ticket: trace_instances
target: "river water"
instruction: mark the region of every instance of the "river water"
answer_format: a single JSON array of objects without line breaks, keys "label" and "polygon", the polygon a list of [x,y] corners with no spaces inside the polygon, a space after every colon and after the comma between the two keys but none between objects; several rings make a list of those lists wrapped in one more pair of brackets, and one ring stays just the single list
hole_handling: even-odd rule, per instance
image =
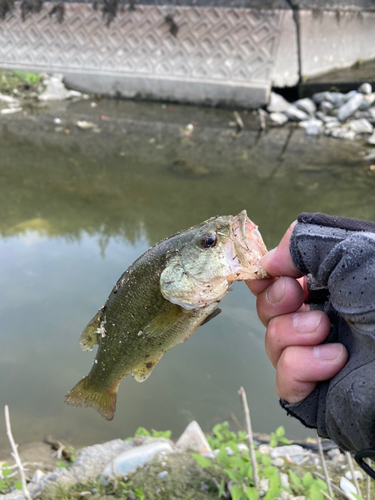
[{"label": "river water", "polygon": [[[102,100],[93,108],[88,101],[65,104],[2,118],[0,124],[0,342],[0,405],[9,404],[14,434],[18,443],[40,440],[46,434],[81,445],[132,435],[138,426],[160,430],[172,429],[174,439],[195,418],[206,432],[219,422],[230,419],[231,411],[242,421],[242,412],[237,392],[241,385],[247,390],[254,430],[268,433],[283,424],[290,438],[300,438],[310,434],[298,422],[288,418],[280,408],[274,390],[274,371],[264,352],[264,328],[257,319],[254,299],[243,283],[238,283],[222,303],[222,313],[166,355],[145,383],[139,384],[130,377],[121,382],[115,419],[110,424],[92,409],[68,407],[63,402],[65,393],[90,370],[95,353],[82,353],[78,343],[80,333],[106,299],[118,277],[148,247],[166,236],[218,214],[236,214],[244,208],[259,226],[268,248],[275,246],[288,226],[301,211],[314,211],[375,220],[374,177],[361,155],[366,150],[362,140],[348,143],[326,138],[307,138],[301,130],[288,128],[259,132],[256,115],[244,113],[245,131],[236,135],[231,111],[182,106]],[[94,123],[93,128],[81,129],[76,125],[79,120]],[[0,430],[0,450],[7,448],[5,432]]]}]

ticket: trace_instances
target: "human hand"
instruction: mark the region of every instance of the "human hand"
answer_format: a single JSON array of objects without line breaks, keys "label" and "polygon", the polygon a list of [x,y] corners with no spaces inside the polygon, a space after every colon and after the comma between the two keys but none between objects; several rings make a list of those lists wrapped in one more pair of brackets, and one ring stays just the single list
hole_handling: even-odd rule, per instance
[{"label": "human hand", "polygon": [[276,370],[276,391],[279,397],[289,403],[296,403],[306,398],[313,390],[319,381],[328,380],[337,374],[346,364],[348,357],[347,351],[341,343],[333,343],[321,344],[329,334],[331,327],[329,317],[322,311],[310,311],[310,306],[304,302],[309,298],[305,279],[293,264],[289,249],[290,237],[296,223],[293,223],[285,234],[277,248],[267,253],[260,261],[262,266],[272,278],[247,282],[248,287],[257,297],[257,311],[260,319],[267,328],[265,343],[267,354]]}]

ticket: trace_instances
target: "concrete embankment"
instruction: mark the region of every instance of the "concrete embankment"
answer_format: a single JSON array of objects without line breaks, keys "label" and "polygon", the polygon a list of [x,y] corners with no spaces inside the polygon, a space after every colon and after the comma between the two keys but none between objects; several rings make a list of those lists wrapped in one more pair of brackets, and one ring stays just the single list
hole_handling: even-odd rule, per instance
[{"label": "concrete embankment", "polygon": [[152,3],[146,0],[128,5],[115,3],[112,11],[107,9],[110,2],[103,3],[95,10],[90,4],[69,1],[64,4],[49,2],[27,9],[28,1],[13,4],[7,0],[0,0],[0,10],[5,16],[0,22],[0,67],[38,71],[63,73],[68,84],[82,90],[115,96],[146,98],[174,101],[256,107],[268,103],[271,87],[292,87],[305,80],[337,68],[346,68],[357,62],[375,58],[375,6],[371,0],[246,0],[194,1],[184,0],[177,5],[171,0]]}]

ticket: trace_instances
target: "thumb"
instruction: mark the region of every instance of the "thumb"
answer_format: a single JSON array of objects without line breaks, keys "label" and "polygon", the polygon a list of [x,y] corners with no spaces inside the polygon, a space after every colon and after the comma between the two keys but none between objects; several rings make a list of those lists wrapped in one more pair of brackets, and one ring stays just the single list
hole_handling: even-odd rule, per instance
[{"label": "thumb", "polygon": [[260,264],[270,276],[287,276],[297,278],[302,276],[293,263],[289,250],[290,238],[297,221],[294,221],[288,229],[277,247],[269,252],[261,258],[259,262]]}]

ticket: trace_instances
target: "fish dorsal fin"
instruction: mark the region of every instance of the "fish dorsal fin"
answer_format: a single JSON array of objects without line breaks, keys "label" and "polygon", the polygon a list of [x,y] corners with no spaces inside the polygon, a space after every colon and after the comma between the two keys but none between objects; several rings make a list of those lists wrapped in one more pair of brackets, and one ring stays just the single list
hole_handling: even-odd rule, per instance
[{"label": "fish dorsal fin", "polygon": [[155,317],[138,335],[150,338],[160,336],[166,332],[181,319],[185,316],[186,312],[178,306],[173,305],[167,309],[169,310],[163,312]]},{"label": "fish dorsal fin", "polygon": [[103,326],[102,316],[103,308],[101,308],[91,321],[90,321],[86,327],[83,331],[80,338],[80,346],[83,351],[90,351],[93,347],[99,343],[98,337],[104,327]]},{"label": "fish dorsal fin", "polygon": [[132,375],[135,379],[138,382],[142,382],[146,380],[149,376],[153,370],[158,361],[160,360],[162,356],[158,357],[148,361],[144,362],[136,368],[132,370]]}]

